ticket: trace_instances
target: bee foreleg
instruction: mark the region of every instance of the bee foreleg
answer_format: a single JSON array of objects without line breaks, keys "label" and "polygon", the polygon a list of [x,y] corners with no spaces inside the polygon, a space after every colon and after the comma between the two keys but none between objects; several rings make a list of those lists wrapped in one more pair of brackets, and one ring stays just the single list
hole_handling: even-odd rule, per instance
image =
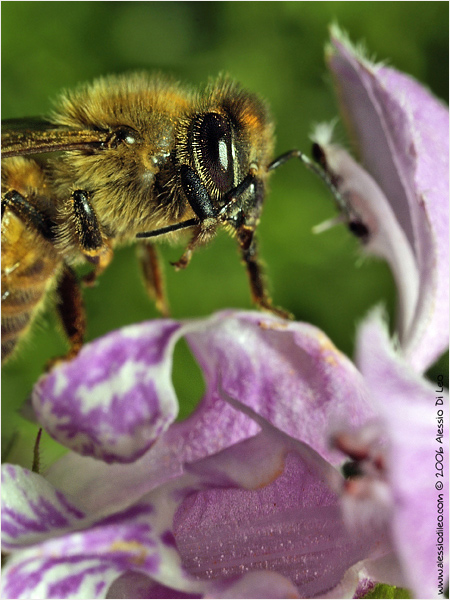
[{"label": "bee foreleg", "polygon": [[241,246],[241,253],[243,261],[246,267],[249,279],[252,298],[255,304],[262,309],[270,312],[285,319],[292,319],[293,317],[290,313],[280,308],[273,306],[272,302],[268,293],[266,284],[264,279],[263,270],[258,257],[256,241],[252,236],[251,244]]},{"label": "bee foreleg", "polygon": [[87,285],[93,285],[97,277],[108,266],[112,259],[113,253],[111,246],[103,235],[94,209],[90,201],[90,195],[87,191],[81,190],[76,190],[72,193],[73,215],[75,222],[75,229],[79,245],[82,252],[89,262],[93,263],[95,267],[93,271],[83,278],[83,282]]},{"label": "bee foreleg", "polygon": [[73,212],[75,219],[76,231],[81,248],[84,253],[89,254],[93,253],[96,254],[103,244],[103,239],[101,231],[95,211],[90,202],[90,195],[87,191],[81,190],[75,190],[72,194],[72,200]]},{"label": "bee foreleg", "polygon": [[196,248],[209,242],[214,236],[216,232],[216,219],[206,219],[197,226],[193,235],[189,243],[180,259],[172,264],[176,270],[185,269],[189,264],[193,253]]},{"label": "bee foreleg", "polygon": [[94,269],[89,273],[83,277],[82,282],[87,286],[93,286],[95,283],[97,278],[106,268],[110,263],[113,257],[113,251],[109,243],[106,240],[104,244],[98,254],[94,256],[90,255],[85,257],[94,265]]},{"label": "bee foreleg", "polygon": [[170,313],[167,297],[165,292],[164,277],[156,247],[150,243],[143,243],[138,245],[138,255],[141,266],[145,284],[148,295],[154,300],[157,309],[163,317],[168,317]]}]

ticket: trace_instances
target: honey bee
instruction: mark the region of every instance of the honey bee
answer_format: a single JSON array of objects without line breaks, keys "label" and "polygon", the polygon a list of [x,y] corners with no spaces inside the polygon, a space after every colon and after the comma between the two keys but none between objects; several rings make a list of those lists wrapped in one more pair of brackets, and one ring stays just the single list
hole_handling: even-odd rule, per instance
[{"label": "honey bee", "polygon": [[74,356],[82,346],[86,327],[82,296],[73,267],[82,261],[92,264],[92,270],[83,280],[89,286],[109,264],[116,246],[139,240],[142,247],[140,257],[147,289],[162,314],[167,315],[168,309],[157,251],[151,239],[157,237],[176,242],[187,229],[191,237],[175,268],[184,270],[196,248],[209,242],[221,225],[236,237],[249,279],[252,298],[258,307],[287,318],[288,313],[272,305],[258,257],[255,232],[260,219],[268,177],[272,170],[299,152],[291,151],[271,161],[274,142],[273,125],[265,105],[258,97],[226,78],[219,78],[197,93],[161,77],[141,74],[108,77],[62,95],[49,119],[6,120],[2,129],[2,361],[10,356],[30,326],[48,294],[55,293],[55,304],[70,345],[67,358]]}]

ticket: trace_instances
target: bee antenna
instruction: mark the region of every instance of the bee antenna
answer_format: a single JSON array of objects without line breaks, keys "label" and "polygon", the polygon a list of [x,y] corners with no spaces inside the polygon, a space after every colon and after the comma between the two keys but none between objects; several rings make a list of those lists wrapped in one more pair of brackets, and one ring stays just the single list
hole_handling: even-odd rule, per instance
[{"label": "bee antenna", "polygon": [[267,166],[267,171],[272,171],[285,163],[292,158],[298,158],[305,166],[319,177],[325,184],[331,192],[339,208],[345,215],[349,216],[349,207],[347,202],[337,188],[330,174],[327,169],[325,158],[321,149],[317,144],[313,144],[313,155],[316,161],[315,162],[302,152],[298,150],[292,150],[285,153],[274,160]]},{"label": "bee antenna", "polygon": [[142,232],[137,234],[135,238],[147,238],[154,237],[162,235],[176,231],[182,229],[191,227],[199,224],[201,222],[197,219],[194,218],[162,228],[147,232]]}]

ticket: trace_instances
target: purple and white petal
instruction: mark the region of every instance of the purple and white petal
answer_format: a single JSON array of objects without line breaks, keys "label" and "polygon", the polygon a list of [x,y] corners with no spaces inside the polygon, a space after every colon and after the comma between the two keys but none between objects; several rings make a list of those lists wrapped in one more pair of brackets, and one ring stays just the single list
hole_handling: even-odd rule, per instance
[{"label": "purple and white petal", "polygon": [[403,230],[414,255],[420,282],[416,307],[409,327],[405,329],[402,345],[406,356],[416,370],[423,371],[438,358],[448,346],[449,317],[448,274],[448,204],[449,120],[448,109],[413,79],[391,68],[370,63],[355,51],[338,31],[334,28],[328,61],[335,80],[344,115],[358,147],[363,165],[380,187],[392,208],[398,223]]},{"label": "purple and white petal", "polygon": [[144,500],[124,510],[107,516],[88,519],[78,529],[57,537],[51,537],[37,545],[15,554],[7,561],[3,574],[4,598],[81,598],[104,597],[109,587],[116,578],[129,571],[139,572],[165,585],[169,585],[187,592],[198,591],[199,585],[186,575],[170,529],[173,513],[180,501],[173,497],[170,490],[158,490],[151,500]]},{"label": "purple and white petal", "polygon": [[[338,455],[328,448],[327,433],[330,422],[349,421],[356,426],[363,423],[373,414],[368,399],[367,391],[361,375],[348,358],[344,356],[320,330],[309,324],[283,321],[279,318],[254,312],[225,312],[217,314],[208,327],[199,327],[187,332],[187,340],[205,375],[207,383],[207,391],[201,407],[206,425],[209,421],[208,413],[211,407],[218,404],[220,396],[219,381],[227,395],[240,400],[241,404],[251,409],[281,431],[307,444],[322,456],[333,463],[338,462]],[[223,406],[222,413],[231,415],[234,408]],[[199,433],[200,437],[207,435],[207,430]],[[242,411],[242,418],[249,418]]]},{"label": "purple and white petal", "polygon": [[21,467],[8,464],[3,464],[2,469],[2,551],[7,552],[39,543],[50,535],[59,535],[82,524],[85,515],[74,503],[39,475]]},{"label": "purple and white petal", "polygon": [[101,459],[106,462],[131,462],[143,454],[163,433],[174,420],[178,412],[178,406],[171,379],[172,352],[179,324],[169,321],[156,321],[121,329],[85,346],[74,360],[59,365],[41,378],[33,391],[32,401],[38,420],[57,441],[79,453]]},{"label": "purple and white petal", "polygon": [[110,566],[102,560],[93,558],[74,560],[68,560],[60,558],[40,558],[37,552],[32,550],[25,550],[8,561],[2,571],[1,597],[6,599],[29,600],[44,600],[52,598],[59,599],[67,598],[78,599],[104,598],[108,588],[115,579],[120,575],[120,571],[114,566]]},{"label": "purple and white petal", "polygon": [[[374,311],[362,325],[358,337],[357,362],[368,383],[389,444],[386,457],[386,474],[394,503],[391,516],[391,528],[394,546],[398,555],[407,586],[411,588],[417,597],[435,597],[437,592],[437,573],[436,558],[438,505],[441,497],[443,506],[448,506],[448,479],[445,470],[439,469],[440,449],[448,448],[448,434],[440,429],[439,418],[443,424],[449,421],[448,396],[441,390],[438,394],[434,386],[422,379],[393,348],[380,311]],[[448,539],[444,535],[444,565],[448,564]],[[439,490],[441,481],[443,490]]]}]

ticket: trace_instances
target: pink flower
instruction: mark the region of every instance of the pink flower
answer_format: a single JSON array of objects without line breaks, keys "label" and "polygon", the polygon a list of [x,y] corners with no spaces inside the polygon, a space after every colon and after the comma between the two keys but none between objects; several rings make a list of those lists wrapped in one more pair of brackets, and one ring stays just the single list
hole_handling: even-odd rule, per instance
[{"label": "pink flower", "polygon": [[[339,586],[348,568],[369,555],[379,556],[385,532],[374,538],[347,531],[340,510],[337,490],[344,479],[335,467],[341,456],[328,448],[329,421],[348,419],[356,428],[372,415],[362,376],[316,327],[253,313],[223,312],[206,320],[181,323],[158,321],[121,329],[85,347],[75,360],[55,369],[37,384],[32,398],[36,415],[54,437],[75,451],[56,463],[45,478],[8,464],[4,471],[4,549],[12,552],[4,579],[7,597],[50,597],[56,588],[60,597],[91,597],[93,589],[102,598],[110,586],[127,585],[127,597],[137,597],[135,585],[145,588],[147,594],[175,594],[166,587],[201,597],[235,597],[237,593],[250,598],[261,585],[271,597],[318,596]],[[174,423],[176,402],[170,376],[171,356],[176,340],[185,335],[205,375],[206,393],[195,413],[183,423]],[[356,575],[345,586],[355,588]]]}]

